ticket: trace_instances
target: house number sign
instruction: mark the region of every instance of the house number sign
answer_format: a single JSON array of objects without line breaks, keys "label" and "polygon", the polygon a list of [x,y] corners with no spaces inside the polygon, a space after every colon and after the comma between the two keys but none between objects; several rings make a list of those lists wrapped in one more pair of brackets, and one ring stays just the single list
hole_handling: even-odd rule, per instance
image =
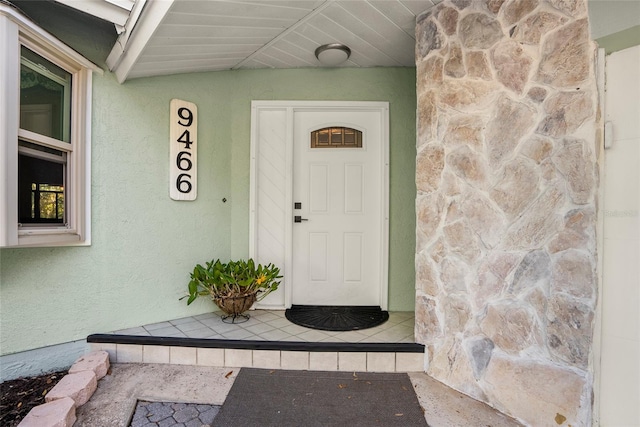
[{"label": "house number sign", "polygon": [[191,201],[196,199],[197,195],[197,106],[193,103],[176,99],[172,99],[170,105],[170,199],[181,201]]}]

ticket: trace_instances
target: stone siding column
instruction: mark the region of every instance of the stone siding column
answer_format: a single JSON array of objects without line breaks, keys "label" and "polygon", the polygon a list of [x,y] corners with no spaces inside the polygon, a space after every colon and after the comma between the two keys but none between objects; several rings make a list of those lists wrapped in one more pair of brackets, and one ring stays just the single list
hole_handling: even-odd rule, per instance
[{"label": "stone siding column", "polygon": [[416,274],[416,336],[427,348],[428,374],[531,425],[590,425],[593,377],[592,342],[597,291],[596,272],[597,129],[599,125],[595,66],[596,48],[590,39],[586,0],[446,0],[418,17],[416,31],[417,96],[418,100]]}]

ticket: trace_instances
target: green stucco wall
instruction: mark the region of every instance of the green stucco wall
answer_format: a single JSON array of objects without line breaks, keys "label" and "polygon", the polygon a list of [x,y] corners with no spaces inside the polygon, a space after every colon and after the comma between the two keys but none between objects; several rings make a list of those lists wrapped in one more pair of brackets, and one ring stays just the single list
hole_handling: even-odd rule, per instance
[{"label": "green stucco wall", "polygon": [[[119,85],[110,73],[94,77],[92,134],[92,243],[91,247],[0,249],[0,355],[84,338],[88,335],[203,313],[213,309],[209,301],[197,302],[188,307],[178,299],[185,291],[189,271],[195,263],[214,258],[247,257],[248,251],[250,117],[250,100],[335,100],[388,101],[390,105],[390,289],[389,310],[414,310],[415,195],[415,68],[376,68],[372,69],[263,70],[215,72],[138,79]],[[198,104],[198,199],[193,202],[175,202],[168,197],[169,151],[169,103],[172,98],[180,98]]]},{"label": "green stucco wall", "polygon": [[640,45],[640,24],[616,33],[611,34],[596,40],[599,48],[604,48],[607,55],[622,50],[635,46]]}]

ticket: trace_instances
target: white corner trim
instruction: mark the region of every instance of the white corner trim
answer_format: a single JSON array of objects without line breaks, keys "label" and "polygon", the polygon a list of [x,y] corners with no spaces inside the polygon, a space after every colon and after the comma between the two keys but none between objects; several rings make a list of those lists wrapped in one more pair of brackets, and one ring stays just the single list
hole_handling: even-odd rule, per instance
[{"label": "white corner trim", "polygon": [[107,65],[111,71],[115,73],[119,83],[123,83],[128,77],[142,52],[161,23],[173,5],[174,0],[151,1],[142,0],[138,0],[135,5],[131,13],[129,20],[125,26],[125,32],[121,34],[106,60]]},{"label": "white corner trim", "polygon": [[85,200],[82,236],[82,243],[78,246],[91,246],[92,226],[92,212],[91,208],[92,204],[91,191],[92,187],[91,182],[92,172],[91,168],[92,144],[92,116],[93,108],[92,103],[93,91],[93,77],[91,73],[87,73],[87,82],[85,94],[85,136],[84,153],[85,159],[84,163],[85,171],[85,180],[84,184]]},{"label": "white corner trim", "polygon": [[382,126],[383,162],[383,190],[382,217],[382,253],[381,258],[384,262],[380,263],[382,285],[380,298],[382,310],[388,310],[389,284],[389,277],[388,273],[389,267],[389,234],[390,212],[390,144],[389,113],[389,106],[388,102],[384,102],[380,109],[383,121]]},{"label": "white corner trim", "polygon": [[[15,106],[19,104],[19,91],[15,82],[19,81],[20,71],[16,62],[1,60],[0,65],[0,191],[0,247],[16,245],[18,241],[17,227],[11,225],[18,224],[18,213],[13,201],[17,199],[17,176],[18,150],[17,145],[10,142],[17,140],[19,115]],[[19,25],[4,13],[5,6],[0,3],[0,52],[18,58],[20,54],[19,46],[18,29]]]},{"label": "white corner trim", "polygon": [[120,7],[121,8],[128,10],[126,11],[131,11],[134,6],[136,2],[136,0],[102,0],[104,1]]},{"label": "white corner trim", "polygon": [[250,177],[249,181],[250,187],[249,214],[249,257],[255,259],[257,255],[257,213],[256,209],[257,201],[257,180],[256,176],[257,172],[256,157],[256,151],[258,142],[257,115],[257,109],[254,105],[255,101],[251,101],[251,123],[250,146]]}]

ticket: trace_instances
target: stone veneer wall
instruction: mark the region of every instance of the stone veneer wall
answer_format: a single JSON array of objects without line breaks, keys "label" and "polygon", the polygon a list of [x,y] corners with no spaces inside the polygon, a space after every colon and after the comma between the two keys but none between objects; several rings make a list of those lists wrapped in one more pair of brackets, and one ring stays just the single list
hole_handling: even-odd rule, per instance
[{"label": "stone veneer wall", "polygon": [[597,132],[599,116],[595,69],[596,46],[590,39],[586,0],[447,0],[417,18],[416,47],[418,104],[416,304],[416,336],[427,348],[426,365],[429,375],[530,425],[589,425],[591,421],[593,373],[591,357],[596,299],[596,260]]}]

